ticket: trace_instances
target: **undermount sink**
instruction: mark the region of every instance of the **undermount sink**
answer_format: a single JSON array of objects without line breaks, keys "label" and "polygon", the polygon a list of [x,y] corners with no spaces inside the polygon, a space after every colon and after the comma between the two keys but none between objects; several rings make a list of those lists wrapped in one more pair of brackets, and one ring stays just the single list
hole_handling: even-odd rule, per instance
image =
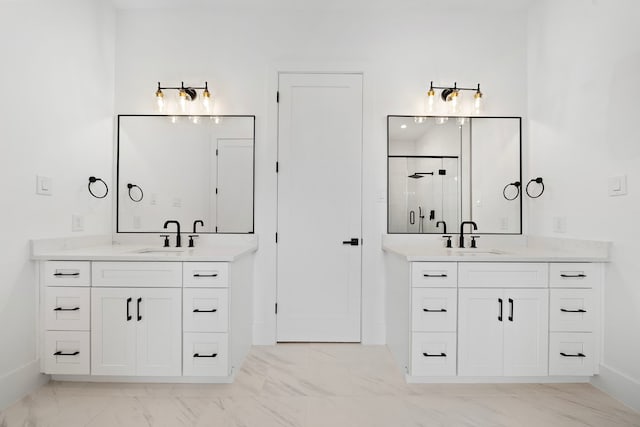
[{"label": "undermount sink", "polygon": [[470,255],[470,256],[477,255],[483,256],[492,255],[503,255],[508,253],[504,251],[491,249],[491,250],[467,249],[450,249],[449,252],[450,255],[461,255],[465,256]]},{"label": "undermount sink", "polygon": [[177,248],[144,248],[146,249],[141,249],[133,251],[134,253],[143,254],[148,254],[152,255],[157,254],[178,254],[182,253],[186,250],[185,249]]}]

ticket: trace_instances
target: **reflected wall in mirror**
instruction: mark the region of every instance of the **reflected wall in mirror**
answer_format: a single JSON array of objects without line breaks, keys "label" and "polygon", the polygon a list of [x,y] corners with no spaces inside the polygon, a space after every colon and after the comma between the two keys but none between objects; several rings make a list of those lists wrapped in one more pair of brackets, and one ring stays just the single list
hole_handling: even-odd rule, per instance
[{"label": "reflected wall in mirror", "polygon": [[[203,220],[204,226],[198,228],[198,233],[254,233],[254,134],[255,116],[194,116],[118,115],[117,167],[117,220],[116,231],[120,233],[162,233],[164,222],[170,219],[179,220],[185,233],[192,231],[194,221]],[[129,189],[129,183],[137,186]]]},{"label": "reflected wall in mirror", "polygon": [[521,182],[521,117],[438,117],[388,116],[388,233],[458,233],[461,221],[472,220],[478,224],[477,233],[492,234],[521,234],[521,196],[508,201],[503,194],[504,187],[511,182]]}]

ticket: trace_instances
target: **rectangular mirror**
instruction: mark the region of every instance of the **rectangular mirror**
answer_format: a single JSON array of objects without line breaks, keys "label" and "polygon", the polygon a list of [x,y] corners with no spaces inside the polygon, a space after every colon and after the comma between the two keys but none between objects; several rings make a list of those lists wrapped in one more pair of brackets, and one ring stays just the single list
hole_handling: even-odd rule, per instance
[{"label": "rectangular mirror", "polygon": [[198,226],[198,233],[254,233],[254,160],[255,116],[171,116],[149,115],[118,115],[117,163],[117,184],[116,231],[120,233],[162,233],[164,222],[171,219],[180,221],[183,231],[191,231],[194,221],[201,220],[205,226]]},{"label": "rectangular mirror", "polygon": [[521,234],[521,198],[520,194],[521,172],[521,117],[478,117],[388,116],[388,233],[429,233],[446,234],[459,233],[460,222],[468,220],[476,222],[479,234]]}]

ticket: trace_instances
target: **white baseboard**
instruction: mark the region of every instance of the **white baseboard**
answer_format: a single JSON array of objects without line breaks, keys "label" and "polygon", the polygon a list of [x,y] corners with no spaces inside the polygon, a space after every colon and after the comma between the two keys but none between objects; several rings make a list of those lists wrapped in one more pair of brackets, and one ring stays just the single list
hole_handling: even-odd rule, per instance
[{"label": "white baseboard", "polygon": [[8,373],[0,378],[0,410],[3,410],[13,403],[17,401],[42,385],[49,381],[49,376],[40,373],[40,366],[39,361],[35,360]]},{"label": "white baseboard", "polygon": [[640,382],[612,368],[605,365],[600,365],[600,374],[594,377],[591,382],[594,386],[615,398],[636,411],[640,411]]}]

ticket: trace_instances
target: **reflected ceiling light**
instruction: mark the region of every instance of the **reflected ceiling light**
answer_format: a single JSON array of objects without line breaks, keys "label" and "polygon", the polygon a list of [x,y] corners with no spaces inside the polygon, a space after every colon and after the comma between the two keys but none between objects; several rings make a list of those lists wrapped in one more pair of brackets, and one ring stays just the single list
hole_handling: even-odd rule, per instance
[{"label": "reflected ceiling light", "polygon": [[399,127],[402,129],[406,129],[407,127],[407,125],[405,124],[403,124]]},{"label": "reflected ceiling light", "polygon": [[414,123],[419,124],[421,124],[426,122],[426,117],[422,117],[416,116],[418,117],[414,117]]},{"label": "reflected ceiling light", "polygon": [[462,113],[462,95],[461,91],[474,91],[472,110],[473,114],[480,114],[482,105],[482,99],[483,95],[480,89],[480,83],[475,88],[459,87],[455,81],[453,86],[434,86],[432,81],[431,81],[426,100],[426,111],[428,114],[433,113],[436,108],[435,101],[435,90],[437,89],[441,90],[440,99],[447,105],[447,113],[456,115]]},{"label": "reflected ceiling light", "polygon": [[435,123],[440,125],[446,123],[448,121],[448,117],[444,117],[440,116],[442,117],[436,117],[435,119]]},{"label": "reflected ceiling light", "polygon": [[213,98],[211,93],[208,88],[208,84],[206,81],[203,87],[189,86],[185,87],[182,81],[180,87],[172,87],[168,86],[164,87],[158,81],[157,89],[155,93],[156,105],[156,109],[158,113],[164,113],[171,107],[168,103],[168,99],[165,96],[163,90],[177,90],[178,94],[177,101],[180,114],[198,113],[193,106],[193,101],[197,100],[198,94],[197,90],[203,90],[202,95],[202,105],[201,112],[205,114],[210,114],[213,108]]}]

